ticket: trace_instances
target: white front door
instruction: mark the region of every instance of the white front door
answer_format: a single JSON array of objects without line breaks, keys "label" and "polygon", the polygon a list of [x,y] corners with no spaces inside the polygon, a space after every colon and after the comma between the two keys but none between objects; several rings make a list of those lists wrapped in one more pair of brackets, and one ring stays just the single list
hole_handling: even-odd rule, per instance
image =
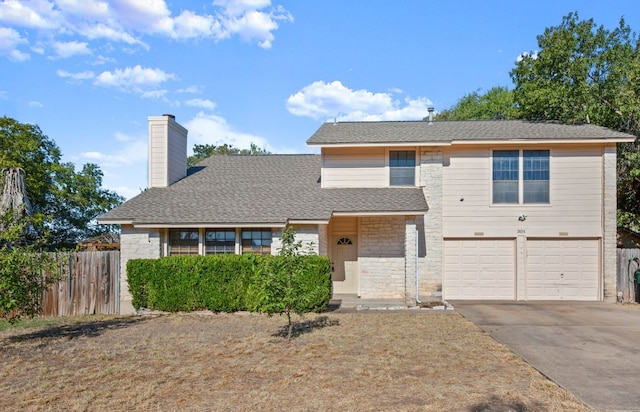
[{"label": "white front door", "polygon": [[356,237],[352,235],[334,235],[332,239],[332,246],[331,250],[332,256],[332,272],[333,294],[358,294],[358,288],[357,253]]}]

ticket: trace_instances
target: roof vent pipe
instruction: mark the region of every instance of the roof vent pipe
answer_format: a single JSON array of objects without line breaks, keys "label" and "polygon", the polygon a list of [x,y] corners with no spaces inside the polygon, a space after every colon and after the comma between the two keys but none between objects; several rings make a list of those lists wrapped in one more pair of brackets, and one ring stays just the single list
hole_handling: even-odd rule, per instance
[{"label": "roof vent pipe", "polygon": [[428,123],[429,125],[433,125],[434,117],[434,108],[432,107],[430,107],[426,110],[428,110]]}]

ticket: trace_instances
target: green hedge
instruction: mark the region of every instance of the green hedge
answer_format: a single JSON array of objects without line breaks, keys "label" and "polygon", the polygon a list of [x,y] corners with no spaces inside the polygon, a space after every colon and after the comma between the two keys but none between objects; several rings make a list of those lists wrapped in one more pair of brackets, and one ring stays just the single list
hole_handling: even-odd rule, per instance
[{"label": "green hedge", "polygon": [[[261,273],[267,273],[279,259],[287,259],[281,256],[227,255],[212,255],[210,256],[180,256],[155,259],[139,259],[129,260],[127,264],[127,276],[134,307],[174,312],[207,309],[217,312],[231,312],[250,309],[260,312],[260,303],[254,298],[256,289],[261,283],[257,277]],[[299,276],[300,295],[309,297],[307,312],[318,312],[326,309],[331,296],[330,261],[328,257],[310,256],[295,256],[304,269]]]}]

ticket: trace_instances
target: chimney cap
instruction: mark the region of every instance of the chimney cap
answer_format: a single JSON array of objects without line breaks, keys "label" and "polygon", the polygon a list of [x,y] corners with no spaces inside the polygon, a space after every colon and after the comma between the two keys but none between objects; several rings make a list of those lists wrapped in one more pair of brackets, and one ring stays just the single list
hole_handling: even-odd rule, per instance
[{"label": "chimney cap", "polygon": [[175,115],[171,114],[164,114],[162,115],[170,118],[170,119],[175,121]]},{"label": "chimney cap", "polygon": [[433,113],[435,109],[433,108],[435,107],[428,107],[428,109],[427,109],[429,113]]}]

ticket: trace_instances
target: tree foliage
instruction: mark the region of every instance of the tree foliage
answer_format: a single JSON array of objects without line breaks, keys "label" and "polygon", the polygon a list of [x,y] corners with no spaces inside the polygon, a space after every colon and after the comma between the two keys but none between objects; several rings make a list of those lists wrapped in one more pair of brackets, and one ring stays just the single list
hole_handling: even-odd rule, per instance
[{"label": "tree foliage", "polygon": [[287,339],[291,340],[293,328],[292,314],[304,315],[309,307],[309,302],[317,301],[317,295],[321,295],[325,292],[321,286],[310,290],[303,288],[304,264],[300,257],[306,253],[303,248],[302,241],[295,241],[295,231],[291,226],[287,226],[283,231],[281,238],[282,245],[278,255],[264,273],[258,273],[256,281],[259,285],[258,289],[259,296],[257,309],[269,315],[278,314],[287,316],[288,325]]},{"label": "tree foliage", "polygon": [[637,36],[622,18],[618,27],[611,31],[596,25],[593,19],[580,20],[577,12],[566,15],[560,25],[548,28],[537,37],[539,52],[524,54],[510,74],[515,85],[514,93],[524,118],[531,120],[556,120],[566,123],[592,123],[637,135],[640,130],[640,52]]},{"label": "tree foliage", "polygon": [[519,109],[514,100],[513,92],[505,87],[493,87],[482,95],[479,90],[468,94],[464,96],[451,108],[438,113],[438,120],[507,120],[518,119],[520,115]]},{"label": "tree foliage", "polygon": [[[517,63],[511,74],[515,86],[514,93],[524,118],[531,120],[556,120],[566,123],[593,123],[640,137],[640,43],[637,35],[621,18],[617,27],[611,30],[596,25],[593,19],[580,20],[577,13],[571,13],[564,17],[560,25],[548,28],[537,38],[539,51],[525,55]],[[618,145],[618,224],[635,229],[640,229],[640,156],[637,142]]]},{"label": "tree foliage", "polygon": [[258,147],[255,143],[251,143],[249,149],[240,149],[232,145],[226,143],[222,145],[195,144],[193,150],[194,154],[187,159],[187,166],[191,167],[203,160],[213,155],[258,155],[271,154],[266,149]]},{"label": "tree foliage", "polygon": [[114,192],[102,188],[103,173],[96,164],[85,164],[80,171],[76,171],[73,163],[62,162],[62,154],[58,146],[42,132],[37,125],[24,124],[7,117],[0,117],[0,168],[15,167],[24,169],[26,187],[33,211],[33,215],[36,228],[41,235],[47,233],[47,243],[50,248],[73,247],[80,240],[100,235],[116,229],[111,227],[97,224],[95,217],[118,205],[124,199]]},{"label": "tree foliage", "polygon": [[0,248],[0,319],[6,319],[13,323],[23,317],[32,317],[41,313],[42,307],[41,302],[43,292],[60,279],[55,255],[43,251],[41,242],[26,244],[16,245],[17,239],[13,236],[23,230],[30,223],[27,219],[21,223],[21,227],[12,226],[11,230],[3,230]]},{"label": "tree foliage", "polygon": [[[25,188],[23,170],[18,168],[3,169],[5,180],[0,197],[0,318],[15,322],[23,316],[34,316],[40,313],[42,294],[53,283],[59,279],[56,273],[55,259],[52,255],[42,252],[40,243],[34,232],[34,222],[31,216],[30,204]],[[44,276],[48,272],[50,276]]]}]

